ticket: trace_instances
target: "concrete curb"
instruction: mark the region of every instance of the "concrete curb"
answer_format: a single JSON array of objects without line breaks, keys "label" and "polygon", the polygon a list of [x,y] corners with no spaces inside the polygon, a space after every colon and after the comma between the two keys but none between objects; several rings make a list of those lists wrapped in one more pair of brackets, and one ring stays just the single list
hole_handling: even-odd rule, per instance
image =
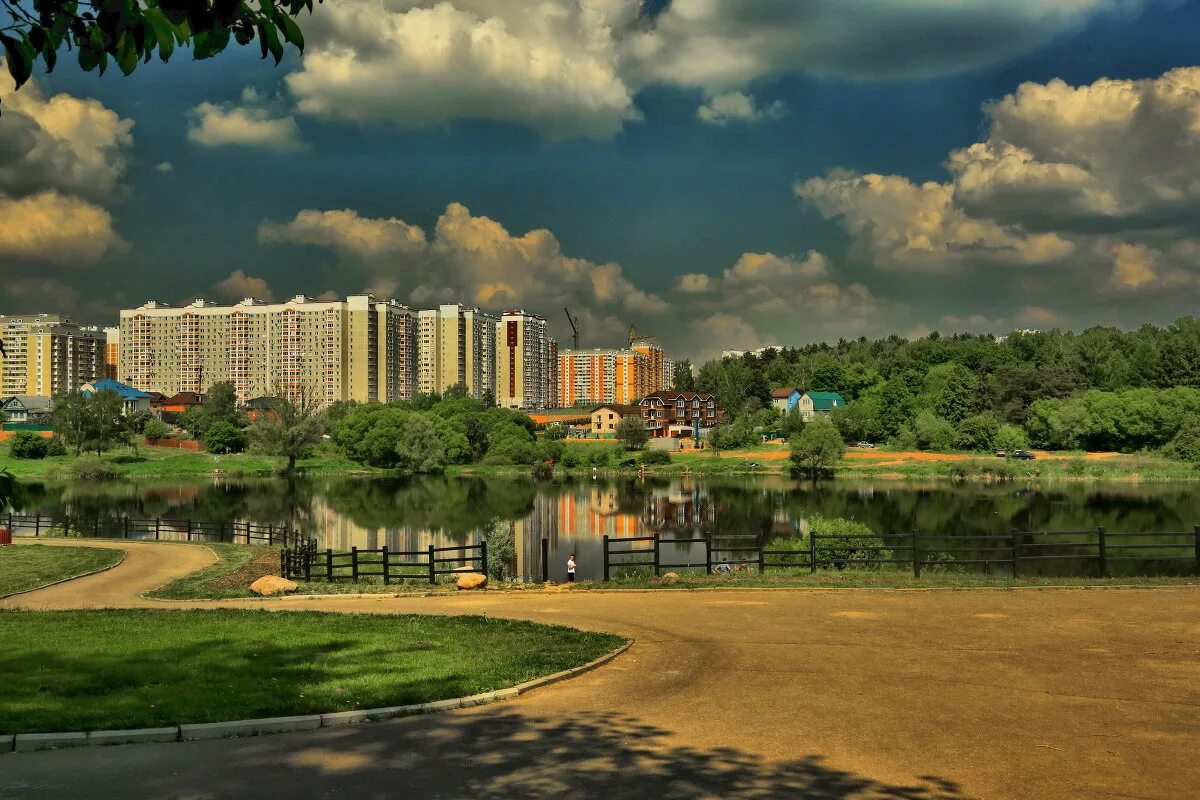
[{"label": "concrete curb", "polygon": [[[113,569],[121,565],[127,557],[127,553],[120,549],[121,556],[117,561],[110,565],[64,578],[42,585],[32,588],[4,595],[0,595],[0,600],[11,598],[38,591],[81,578],[105,572]],[[94,549],[114,550],[117,548],[96,548]],[[88,545],[81,544],[81,548]],[[0,752],[3,752],[1,747]]]},{"label": "concrete curb", "polygon": [[514,698],[528,692],[590,671],[609,662],[629,649],[634,642],[628,641],[623,645],[592,661],[574,668],[538,678],[502,690],[420,704],[284,717],[190,724],[158,728],[80,732],[0,735],[0,754],[11,752],[28,752],[77,746],[161,742],[189,741],[305,731],[322,728],[378,721],[485,705]]}]

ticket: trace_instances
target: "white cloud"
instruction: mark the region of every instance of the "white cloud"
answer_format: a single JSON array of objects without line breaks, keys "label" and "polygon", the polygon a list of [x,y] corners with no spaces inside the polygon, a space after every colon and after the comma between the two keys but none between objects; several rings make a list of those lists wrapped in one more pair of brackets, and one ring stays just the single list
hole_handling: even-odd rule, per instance
[{"label": "white cloud", "polygon": [[303,209],[288,223],[263,222],[258,231],[259,241],[266,243],[285,243],[326,247],[341,255],[366,259],[410,253],[421,253],[427,248],[423,229],[396,218],[364,218],[351,209],[321,211]]},{"label": "white cloud", "polygon": [[79,266],[93,264],[109,254],[123,249],[125,245],[112,228],[112,218],[108,211],[87,201],[49,190],[31,196],[14,199],[0,197],[0,254],[7,257],[43,261],[62,266]]},{"label": "white cloud", "polygon": [[415,2],[411,0],[345,0],[322,9],[306,28],[307,47],[301,70],[286,77],[301,113],[350,119],[361,122],[385,121],[411,128],[439,126],[456,119],[473,117],[512,122],[536,128],[551,138],[610,138],[629,120],[638,119],[629,88],[617,73],[618,54],[612,30],[613,12],[629,14],[628,3],[545,1],[525,3],[495,1]]},{"label": "white cloud", "polygon": [[307,145],[301,140],[300,133],[294,117],[281,115],[270,109],[253,105],[226,105],[220,106],[205,102],[195,107],[189,114],[188,139],[205,147],[238,146],[259,148],[280,151],[298,151],[306,149]]},{"label": "white cloud", "polygon": [[702,346],[698,356],[702,360],[719,358],[723,350],[754,350],[764,346],[764,340],[758,330],[750,322],[738,315],[726,312],[717,312],[692,321],[689,326],[690,338]]},{"label": "white cloud", "polygon": [[1200,245],[1188,231],[1200,208],[1200,68],[1180,68],[1148,80],[1103,80],[1076,88],[1058,80],[1022,84],[1017,91],[983,108],[992,123],[985,140],[948,154],[949,181],[917,184],[902,176],[838,172],[797,183],[796,193],[828,218],[837,219],[853,238],[854,250],[880,268],[934,272],[965,268],[1018,266],[1054,268],[1076,291],[1142,293],[1198,283]]},{"label": "white cloud", "polygon": [[707,123],[717,125],[724,125],[734,122],[751,123],[780,118],[785,114],[785,105],[779,100],[765,106],[757,104],[753,98],[742,92],[729,92],[710,97],[697,111],[698,118]]},{"label": "white cloud", "polygon": [[114,191],[128,166],[128,152],[132,145],[132,121],[121,117],[95,100],[77,98],[67,94],[46,96],[35,81],[30,81],[19,91],[9,91],[10,82],[0,80],[0,102],[4,110],[0,118],[0,194],[12,197],[52,190],[98,199]]},{"label": "white cloud", "polygon": [[173,166],[170,162],[164,161],[157,164],[153,167],[154,171],[161,174],[171,174],[174,170]]},{"label": "white cloud", "polygon": [[238,269],[233,271],[230,275],[215,284],[215,288],[224,296],[234,300],[239,300],[248,297],[270,302],[275,300],[275,295],[266,280],[262,278],[249,276],[242,270]]},{"label": "white cloud", "polygon": [[516,306],[549,313],[567,304],[580,315],[591,341],[615,340],[633,317],[641,320],[670,310],[665,300],[636,286],[616,263],[598,263],[565,255],[555,235],[542,228],[515,236],[496,220],[472,214],[465,206],[452,202],[439,218],[429,239],[421,228],[395,218],[365,218],[350,210],[331,211],[303,210],[287,223],[265,222],[259,227],[259,241],[314,245],[327,248],[342,256],[346,269],[354,271],[369,289],[383,295],[394,295],[416,306],[459,301],[495,310]]}]

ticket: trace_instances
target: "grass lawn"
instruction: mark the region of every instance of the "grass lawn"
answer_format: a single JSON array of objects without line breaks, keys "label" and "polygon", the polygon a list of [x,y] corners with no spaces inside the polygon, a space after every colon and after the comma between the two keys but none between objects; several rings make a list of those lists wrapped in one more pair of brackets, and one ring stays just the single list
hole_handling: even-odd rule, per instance
[{"label": "grass lawn", "polygon": [[133,728],[336,711],[427,702],[499,689],[588,662],[622,644],[621,637],[525,622],[472,617],[400,616],[222,610],[109,610],[102,611],[0,612],[0,675],[0,732],[13,733]]},{"label": "grass lawn", "polygon": [[90,547],[64,547],[22,544],[0,547],[0,597],[33,589],[86,573],[109,567],[119,562],[124,556],[123,551]]},{"label": "grass lawn", "polygon": [[219,561],[207,567],[177,579],[159,588],[147,593],[147,597],[176,600],[218,598],[246,597],[255,596],[248,589],[250,583],[266,574],[275,575],[279,573],[280,549],[263,546],[253,546],[211,543],[206,545],[219,557]]}]

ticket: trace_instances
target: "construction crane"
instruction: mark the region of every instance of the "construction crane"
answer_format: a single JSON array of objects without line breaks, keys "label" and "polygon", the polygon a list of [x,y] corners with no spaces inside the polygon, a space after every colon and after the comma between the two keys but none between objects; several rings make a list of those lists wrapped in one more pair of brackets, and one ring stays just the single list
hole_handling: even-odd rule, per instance
[{"label": "construction crane", "polygon": [[632,348],[636,342],[642,341],[646,341],[657,338],[653,334],[643,331],[638,331],[634,325],[631,325],[629,331],[629,347]]},{"label": "construction crane", "polygon": [[579,328],[578,326],[579,318],[572,315],[568,308],[564,307],[564,309],[572,330],[573,345],[573,349],[578,350],[579,348]]}]

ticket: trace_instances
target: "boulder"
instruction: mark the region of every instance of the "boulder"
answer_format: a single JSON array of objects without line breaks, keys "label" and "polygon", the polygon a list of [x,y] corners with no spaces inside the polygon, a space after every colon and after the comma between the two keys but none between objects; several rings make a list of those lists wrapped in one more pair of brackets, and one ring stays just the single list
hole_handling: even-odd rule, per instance
[{"label": "boulder", "polygon": [[269,596],[297,591],[299,585],[295,582],[275,575],[265,575],[254,581],[249,587],[251,591],[259,595],[265,596]]},{"label": "boulder", "polygon": [[486,588],[488,581],[486,576],[478,573],[467,573],[459,576],[457,580],[457,588],[460,590],[467,590],[482,589]]},{"label": "boulder", "polygon": [[663,582],[673,583],[679,580],[680,577],[678,573],[673,572],[669,572],[661,575]]}]

